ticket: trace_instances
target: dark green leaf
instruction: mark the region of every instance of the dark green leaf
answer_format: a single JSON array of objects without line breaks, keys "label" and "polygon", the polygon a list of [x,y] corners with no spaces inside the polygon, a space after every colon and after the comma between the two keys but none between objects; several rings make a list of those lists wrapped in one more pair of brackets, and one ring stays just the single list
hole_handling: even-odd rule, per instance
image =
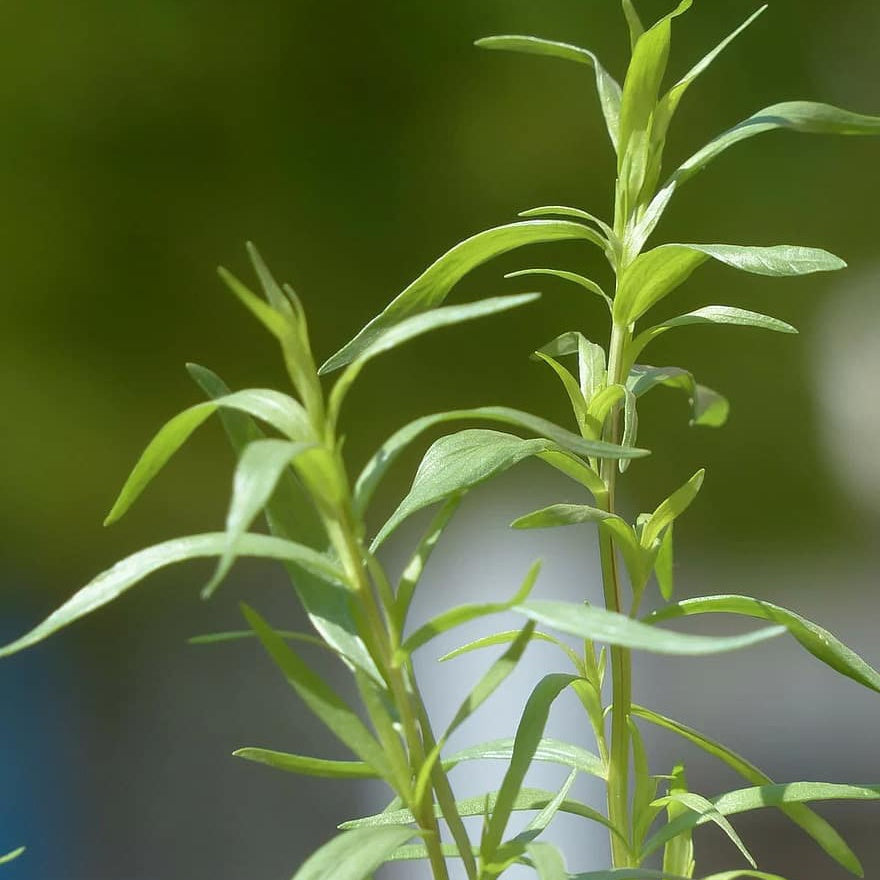
[{"label": "dark green leaf", "polygon": [[602,240],[596,232],[580,224],[564,221],[535,220],[516,223],[484,231],[458,244],[441,257],[414,281],[348,343],[322,366],[320,372],[327,373],[344,366],[358,357],[391,327],[408,318],[440,306],[456,283],[471,271],[489,260],[524,245],[565,240],[580,240],[602,245]]},{"label": "dark green leaf", "polygon": [[740,636],[726,637],[702,636],[659,630],[621,614],[596,607],[558,601],[533,600],[513,609],[530,619],[567,634],[633,649],[671,655],[698,655],[718,653],[745,648],[783,633],[786,628],[779,626],[767,628]]},{"label": "dark green leaf", "polygon": [[[151,574],[169,565],[193,559],[222,555],[226,546],[226,534],[221,532],[174,539],[146,549],[124,559],[100,575],[79,591],[35,628],[20,638],[0,649],[0,657],[12,654],[39,642],[71,623],[107,604]],[[301,564],[326,581],[344,582],[344,574],[326,557],[311,549],[287,540],[259,534],[249,534],[242,537],[239,547],[239,555],[268,558]]]},{"label": "dark green leaf", "polygon": [[505,35],[484,38],[476,41],[475,45],[488,49],[511,51],[557,58],[587,65],[594,70],[599,99],[608,132],[614,147],[618,148],[621,105],[621,87],[608,73],[593,52],[570,44],[553,41],[531,36],[515,35]]},{"label": "dark green leaf", "polygon": [[385,862],[392,853],[417,834],[413,828],[393,826],[362,828],[346,832],[330,840],[308,858],[291,880],[366,880],[372,876],[373,872]]},{"label": "dark green leaf", "polygon": [[649,615],[645,620],[650,623],[696,614],[713,613],[732,613],[767,620],[784,626],[807,651],[833,669],[870,689],[880,693],[880,674],[827,630],[791,611],[782,607],[750,597],[735,595],[720,595],[690,599],[666,607]]}]

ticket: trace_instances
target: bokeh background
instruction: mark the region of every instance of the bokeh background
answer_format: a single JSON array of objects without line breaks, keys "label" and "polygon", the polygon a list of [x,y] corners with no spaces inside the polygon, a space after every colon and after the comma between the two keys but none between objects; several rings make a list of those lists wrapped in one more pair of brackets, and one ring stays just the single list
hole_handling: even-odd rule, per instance
[{"label": "bokeh background", "polygon": [[[307,304],[316,352],[329,355],[454,241],[535,205],[561,203],[607,213],[614,169],[589,70],[545,59],[479,52],[472,39],[495,32],[529,32],[590,46],[619,75],[627,39],[613,0],[375,0],[225,0],[82,0],[74,4],[17,1],[0,8],[0,180],[4,294],[0,300],[0,463],[0,636],[13,638],[119,557],[157,540],[221,527],[233,463],[217,426],[203,429],[123,522],[107,532],[99,525],[137,453],[161,422],[200,397],[182,367],[187,360],[209,365],[235,387],[284,383],[274,346],[222,288],[213,269],[220,262],[245,275],[244,240],[256,240],[276,274],[291,281]],[[774,134],[739,145],[679,195],[660,234],[662,239],[822,245],[849,260],[848,273],[779,282],[708,266],[675,296],[670,311],[723,302],[764,310],[797,324],[801,337],[702,328],[668,335],[652,352],[652,362],[684,365],[732,399],[732,418],[721,433],[688,428],[685,401],[660,392],[643,404],[640,441],[655,453],[629,470],[627,506],[647,510],[702,464],[710,471],[700,499],[678,529],[680,592],[742,592],[779,601],[823,622],[874,663],[880,663],[877,530],[880,518],[876,376],[880,375],[878,224],[880,141]],[[240,626],[236,601],[246,598],[281,624],[299,621],[291,591],[272,567],[241,565],[210,606],[196,598],[207,568],[169,571],[41,647],[0,663],[0,853],[25,842],[28,855],[4,869],[11,880],[174,880],[186,877],[286,877],[341,819],[382,804],[378,790],[285,776],[229,757],[235,747],[253,745],[339,755],[252,644],[196,649],[185,642],[194,633]],[[686,662],[643,658],[636,689],[641,700],[725,740],[777,777],[877,782],[880,701],[781,640],[741,655]],[[566,403],[551,374],[528,360],[531,350],[575,325],[599,340],[607,332],[600,309],[549,278],[539,305],[419,341],[371,365],[347,407],[347,450],[356,468],[395,427],[424,412],[490,402],[566,419]],[[812,98],[867,112],[880,112],[880,6],[860,0],[774,0],[768,13],[716,63],[685,100],[667,153],[673,162],[760,107],[788,98]],[[434,563],[421,611],[511,588],[535,556],[545,556],[542,595],[598,597],[592,532],[510,535],[510,519],[570,491],[540,469],[526,466],[471,496]],[[808,840],[775,816],[755,814],[736,823],[765,866],[801,880],[844,876]],[[753,10],[746,0],[706,0],[676,22],[671,73],[681,73]],[[503,272],[542,263],[600,273],[594,254],[567,245],[522,251],[475,272],[455,293],[455,301],[524,289]],[[508,732],[531,683],[557,659],[536,650],[533,661],[460,742]],[[694,786],[707,795],[739,783],[696,752],[658,733],[649,746],[658,773],[685,758]],[[879,807],[823,807],[861,849],[868,877],[880,871]],[[441,718],[477,665],[438,669],[429,656],[424,664]],[[602,866],[604,841],[564,821],[557,833],[572,838],[571,869]],[[376,503],[377,524],[403,493],[425,443],[400,462]],[[697,844],[703,868],[738,863],[728,843],[709,828]],[[575,739],[586,735],[573,709],[561,703],[554,730]],[[389,565],[403,559],[419,522],[390,549]],[[647,20],[666,12],[669,3],[641,0]]]}]

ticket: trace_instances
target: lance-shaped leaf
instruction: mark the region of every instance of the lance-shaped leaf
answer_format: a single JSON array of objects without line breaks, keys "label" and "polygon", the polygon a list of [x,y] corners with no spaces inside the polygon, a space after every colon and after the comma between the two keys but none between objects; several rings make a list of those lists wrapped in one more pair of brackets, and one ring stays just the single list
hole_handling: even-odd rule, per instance
[{"label": "lance-shaped leaf", "polygon": [[[689,878],[679,875],[666,872],[643,869],[624,868],[574,874],[569,875],[569,880],[689,880]],[[706,876],[701,880],[738,880],[738,878],[756,878],[756,880],[786,880],[778,875],[747,869],[739,869]]]},{"label": "lance-shaped leaf", "polygon": [[[576,770],[601,779],[607,779],[607,769],[599,757],[583,748],[550,738],[542,738],[535,751],[532,760],[560,765]],[[443,766],[450,769],[462,762],[477,760],[498,760],[509,762],[513,754],[514,738],[507,738],[484,743],[461,750],[443,760]]]},{"label": "lance-shaped leaf", "polygon": [[644,449],[627,449],[598,441],[586,440],[571,432],[542,418],[517,410],[505,407],[480,407],[472,409],[463,409],[434,414],[418,418],[397,431],[386,441],[367,463],[358,478],[354,490],[354,502],[356,511],[363,515],[375,490],[390,467],[407,446],[421,434],[434,426],[450,421],[471,420],[482,420],[502,423],[541,435],[564,449],[582,457],[614,458],[621,457],[632,458],[641,457],[648,454]]},{"label": "lance-shaped leaf", "polygon": [[714,390],[696,382],[692,373],[677,367],[656,367],[636,364],[631,368],[627,382],[627,386],[638,398],[659,385],[683,391],[687,396],[691,412],[691,426],[721,427],[726,423],[729,413],[729,403],[726,398]]},{"label": "lance-shaped leaf", "polygon": [[[348,666],[362,669],[378,681],[382,678],[358,633],[351,593],[339,584],[330,584],[299,564],[285,562],[289,577],[311,622],[326,644],[340,656]],[[281,474],[274,494],[264,509],[270,530],[274,535],[315,547],[325,547],[328,542],[326,532],[310,496],[290,468]],[[237,410],[220,408],[219,416],[233,450],[241,456],[250,443],[265,436],[250,416]],[[203,367],[191,363],[187,369],[202,389],[213,400],[229,394],[229,389],[217,375]]]},{"label": "lance-shaped leaf", "polygon": [[670,524],[663,535],[655,563],[655,573],[660,594],[667,602],[671,601],[674,590],[674,524]]},{"label": "lance-shaped leaf", "polygon": [[237,392],[188,408],[173,418],[163,426],[144,451],[120,493],[105,521],[107,526],[121,517],[168,461],[196,429],[221,407],[234,409],[251,415],[267,423],[292,440],[305,440],[310,438],[311,430],[303,408],[296,400],[279,392],[264,388]]},{"label": "lance-shaped leaf", "polygon": [[320,372],[327,373],[346,365],[358,357],[386,331],[405,319],[440,306],[454,286],[469,272],[491,259],[524,245],[569,240],[587,241],[602,246],[604,240],[593,230],[581,224],[566,221],[534,220],[510,224],[484,231],[458,244],[435,262],[390,303],[380,314],[373,319],[348,343],[322,366]]},{"label": "lance-shaped leaf", "polygon": [[417,834],[414,828],[390,825],[381,827],[370,827],[347,831],[335,837],[310,856],[294,875],[293,880],[367,880],[386,861],[393,852]]},{"label": "lance-shaped leaf", "polygon": [[[880,800],[880,786],[860,786],[815,782],[797,782],[785,784],[769,785],[737,790],[709,799],[712,810],[726,816],[763,808],[825,800]],[[646,842],[642,855],[647,856],[682,832],[711,820],[707,813],[690,812],[677,818],[662,828]]]},{"label": "lance-shaped leaf", "polygon": [[868,688],[880,693],[880,674],[859,656],[824,628],[785,608],[751,597],[736,595],[720,595],[689,599],[663,608],[647,616],[644,621],[651,623],[697,614],[714,613],[736,614],[766,620],[784,626],[809,653],[839,673],[850,678]]},{"label": "lance-shaped leaf", "polygon": [[586,401],[591,404],[593,398],[606,386],[607,376],[605,351],[601,346],[591,342],[579,331],[570,331],[560,335],[537,351],[555,358],[571,355],[577,355],[578,359],[579,385]]},{"label": "lance-shaped leaf", "polygon": [[[445,662],[471,652],[512,642],[519,634],[520,630],[510,630],[482,637],[457,648],[440,657],[438,662]],[[563,641],[546,633],[535,631],[531,633],[531,640],[547,642],[554,645],[562,651],[571,662],[580,675],[586,676],[583,661],[575,651]]]},{"label": "lance-shaped leaf", "polygon": [[842,269],[847,265],[838,257],[821,249],[784,245],[765,247],[704,244],[666,244],[643,253],[635,259],[622,275],[614,307],[614,316],[617,324],[626,325],[635,321],[661,300],[678,287],[703,263],[710,258],[736,269],[755,274],[776,277],[794,276]]},{"label": "lance-shaped leaf", "polygon": [[244,451],[235,470],[232,498],[226,520],[227,548],[220,560],[214,575],[203,591],[203,596],[210,596],[231,568],[237,554],[237,544],[267,503],[273,493],[282,474],[291,464],[295,457],[313,445],[308,443],[297,443],[271,438],[253,441]]},{"label": "lance-shaped leaf", "polygon": [[642,546],[653,549],[659,540],[664,529],[670,525],[683,513],[696,497],[702,485],[705,475],[705,469],[700,469],[693,477],[660,504],[650,516],[644,526],[641,537]]},{"label": "lance-shaped leaf", "polygon": [[610,309],[614,307],[610,296],[595,282],[580,274],[564,270],[550,269],[526,269],[505,274],[505,278],[510,279],[519,277],[540,276],[551,276],[570,282],[602,298]]},{"label": "lance-shaped leaf", "polygon": [[622,9],[629,28],[631,49],[634,49],[637,42],[644,32],[645,29],[632,1],[633,0],[622,0]]},{"label": "lance-shaped leaf", "polygon": [[354,779],[379,778],[380,774],[376,769],[361,761],[347,761],[329,760],[257,748],[248,747],[236,750],[233,755],[249,761],[266,765],[276,769],[297,774],[322,778]]},{"label": "lance-shaped leaf", "polygon": [[0,856],[0,865],[8,863],[19,857],[26,851],[26,847],[22,846],[10,852]]},{"label": "lance-shaped leaf", "polygon": [[572,374],[554,358],[540,351],[536,351],[533,356],[537,359],[547,364],[555,373],[564,387],[577,422],[578,426],[582,433],[586,433],[587,425],[587,404],[578,382]]},{"label": "lance-shaped leaf", "polygon": [[770,627],[739,636],[726,637],[702,636],[660,630],[622,614],[601,608],[566,602],[547,600],[532,600],[513,609],[530,619],[563,633],[627,648],[662,654],[695,656],[718,653],[749,647],[786,632],[783,626]]},{"label": "lance-shaped leaf", "polygon": [[[633,705],[632,710],[634,715],[651,723],[675,733],[725,763],[753,785],[774,785],[773,780],[753,764],[729,748],[688,726],[646,708]],[[862,867],[857,857],[837,831],[823,818],[803,804],[786,804],[779,807],[780,811],[801,828],[828,854],[846,869],[859,876],[863,875]]]},{"label": "lance-shaped leaf", "polygon": [[653,199],[644,214],[630,244],[634,253],[639,251],[654,229],[677,189],[705,168],[728,148],[743,140],[765,132],[785,129],[803,133],[850,135],[880,135],[880,117],[854,113],[827,104],[803,101],[777,103],[762,109],[718,136],[693,155],[676,170]]},{"label": "lance-shaped leaf", "polygon": [[[664,872],[681,875],[687,877],[692,877],[695,868],[693,839],[691,832],[687,831],[666,842],[663,853],[662,868]],[[668,787],[669,794],[687,793],[687,780],[684,766],[678,763],[672,770]],[[677,802],[672,800],[667,807],[668,821],[674,821],[679,815],[686,813],[686,808]]]},{"label": "lance-shaped leaf", "polygon": [[[174,539],[151,547],[127,557],[100,575],[79,591],[35,628],[20,638],[0,649],[0,657],[12,654],[39,642],[61,629],[110,602],[151,574],[167,566],[192,559],[219,556],[225,551],[227,539],[225,533],[219,532]],[[255,534],[248,534],[241,537],[238,550],[239,555],[293,562],[304,566],[325,581],[344,583],[345,575],[327,557],[305,546],[277,537]]]},{"label": "lance-shaped leaf", "polygon": [[531,567],[518,590],[510,600],[503,602],[468,604],[447,610],[429,621],[406,638],[400,649],[404,655],[408,655],[437,636],[465,623],[490,615],[507,611],[513,606],[526,600],[534,586],[541,568],[541,562],[537,561]]},{"label": "lance-shaped leaf", "polygon": [[594,70],[597,90],[604,119],[613,147],[618,150],[621,104],[621,87],[609,74],[592,51],[573,45],[532,36],[516,35],[503,35],[484,38],[476,41],[475,45],[482,48],[517,52],[556,58],[586,65]]},{"label": "lance-shaped leaf", "polygon": [[273,661],[306,705],[327,727],[333,734],[363,761],[378,772],[385,779],[391,778],[391,772],[385,752],[360,719],[319,675],[314,672],[266,622],[262,617],[249,607],[242,605],[243,614]]},{"label": "lance-shaped leaf", "polygon": [[569,880],[569,875],[562,855],[557,848],[547,842],[534,842],[527,845],[526,851],[538,876],[539,880]]},{"label": "lance-shaped leaf", "polygon": [[568,206],[540,206],[517,213],[519,217],[528,218],[560,216],[576,218],[593,224],[602,231],[609,243],[616,249],[619,243],[612,227],[605,221],[593,214],[582,209]]}]

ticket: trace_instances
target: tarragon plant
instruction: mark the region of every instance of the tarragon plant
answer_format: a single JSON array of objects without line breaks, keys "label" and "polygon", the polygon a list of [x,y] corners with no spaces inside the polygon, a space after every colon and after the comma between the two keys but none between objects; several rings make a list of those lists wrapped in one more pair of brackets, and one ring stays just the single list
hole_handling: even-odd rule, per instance
[{"label": "tarragon plant", "polygon": [[[713,875],[712,880],[773,877],[760,871],[727,817],[749,810],[776,806],[835,860],[857,875],[861,865],[837,831],[805,803],[837,798],[877,799],[880,787],[808,782],[779,784],[731,749],[631,699],[632,650],[693,656],[745,648],[788,631],[816,659],[878,693],[880,674],[823,628],[784,608],[748,596],[728,595],[673,601],[673,526],[701,489],[702,470],[632,524],[615,512],[616,483],[629,464],[647,453],[636,446],[638,400],[661,385],[683,391],[690,400],[694,425],[721,426],[728,403],[685,370],[645,365],[646,352],[659,335],[688,325],[736,325],[793,334],[784,321],[727,305],[710,305],[652,325],[649,313],[708,259],[748,273],[789,276],[842,269],[844,262],[826,251],[807,247],[677,243],[647,245],[675,192],[734,143],[775,128],[817,133],[879,134],[880,120],[805,101],[767,106],[717,137],[663,179],[662,170],[666,134],[682,98],[701,73],[764,9],[757,12],[664,92],[672,22],[692,5],[689,0],[645,30],[631,0],[621,0],[633,51],[622,87],[587,49],[528,36],[499,36],[478,41],[479,46],[559,58],[591,68],[618,167],[612,216],[606,220],[578,208],[551,206],[522,212],[521,220],[473,235],[436,261],[318,371],[313,360],[303,306],[291,287],[278,285],[254,248],[249,250],[264,298],[224,271],[229,288],[279,342],[294,394],[264,389],[231,392],[215,374],[194,364],[189,370],[207,398],[166,423],[144,452],[107,518],[118,520],[195,429],[217,412],[238,457],[225,531],[176,539],[137,553],[102,574],[31,632],[1,651],[4,655],[23,649],[116,597],[163,566],[199,557],[217,557],[216,571],[203,593],[210,595],[240,555],[283,561],[314,633],[280,632],[251,607],[242,608],[249,630],[206,637],[208,641],[255,636],[300,698],[353,754],[347,762],[247,747],[236,754],[290,772],[323,777],[385,780],[395,797],[382,813],[349,822],[297,870],[294,880],[361,880],[390,860],[426,860],[435,879],[448,878],[448,858],[457,860],[469,880],[490,880],[516,864],[530,866],[542,880],[691,878],[696,874],[692,831],[709,821],[723,828],[750,867]],[[611,271],[606,286],[566,268],[523,269],[512,276],[555,275],[606,302],[611,324],[607,349],[578,331],[567,332],[534,353],[558,376],[572,405],[574,431],[503,405],[426,415],[394,432],[352,481],[343,456],[340,428],[346,394],[369,361],[431,330],[530,304],[538,294],[504,296],[462,305],[443,304],[456,282],[480,264],[523,245],[574,240],[600,249]],[[410,606],[431,553],[467,491],[527,458],[536,458],[573,480],[590,503],[553,505],[514,521],[518,530],[594,523],[598,530],[605,608],[529,597],[540,570],[536,563],[507,601],[454,607],[427,621],[410,620]],[[501,645],[504,649],[449,719],[430,719],[412,665],[413,654],[443,632],[502,611],[516,612],[523,622],[520,630],[487,635],[452,654]],[[558,646],[568,671],[548,674],[530,692],[513,737],[447,753],[447,740],[503,682],[535,638]],[[748,786],[709,798],[691,789],[683,767],[650,769],[642,740],[642,725],[665,728],[717,758],[743,777]],[[364,525],[375,490],[402,451],[436,426],[452,421],[489,424],[442,436],[426,452],[408,494],[372,540]],[[609,833],[612,866],[606,871],[570,875],[559,850],[539,838],[558,811],[603,824]],[[596,742],[595,752],[543,736],[553,701],[567,688],[576,693]],[[400,577],[391,577],[376,552],[406,518],[429,506],[437,510]],[[673,618],[706,612],[754,617],[770,625],[741,636],[711,637],[673,632],[658,625]],[[322,645],[342,663],[356,683],[361,705],[352,709],[301,656],[301,643]],[[455,798],[455,768],[464,762],[501,759],[507,766],[500,789],[464,800]],[[568,797],[573,780],[581,773],[600,778],[607,786],[607,812]],[[570,774],[559,792],[524,786],[533,761],[561,764]],[[641,602],[653,581],[666,605],[640,618]],[[507,831],[513,812],[533,814],[523,832]],[[466,817],[482,817],[482,831],[472,837]],[[270,533],[249,531],[263,513]],[[329,389],[319,377],[343,370]]]}]

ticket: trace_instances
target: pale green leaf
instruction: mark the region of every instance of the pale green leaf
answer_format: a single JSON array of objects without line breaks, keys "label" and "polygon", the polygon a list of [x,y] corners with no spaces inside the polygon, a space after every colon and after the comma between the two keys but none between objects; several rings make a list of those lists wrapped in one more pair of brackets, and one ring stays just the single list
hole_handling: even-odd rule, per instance
[{"label": "pale green leaf", "polygon": [[[789,804],[828,800],[880,800],[880,786],[859,786],[817,782],[797,782],[787,784],[767,785],[733,791],[710,799],[711,807],[725,817],[753,810]],[[680,833],[710,820],[706,814],[691,812],[677,818],[662,828],[647,841],[643,851],[645,857]]]},{"label": "pale green leaf", "polygon": [[149,444],[132,471],[105,521],[107,526],[121,517],[168,461],[196,429],[221,407],[229,408],[247,413],[271,425],[291,440],[307,440],[311,438],[311,430],[303,408],[296,400],[279,392],[266,389],[254,389],[233,393],[209,402],[198,404],[183,411],[166,423]]},{"label": "pale green leaf", "polygon": [[519,277],[538,276],[552,276],[572,283],[602,298],[611,310],[614,306],[610,296],[595,282],[584,276],[570,271],[553,269],[526,269],[505,274],[505,278],[510,279]]},{"label": "pale green leaf", "polygon": [[[689,878],[693,876],[695,866],[693,837],[690,829],[667,841],[663,851],[662,868],[664,872],[682,875]],[[669,778],[668,789],[669,794],[686,793],[688,789],[685,769],[682,764],[677,764],[673,768]],[[667,817],[669,822],[686,813],[686,807],[673,800],[667,806]]]},{"label": "pale green leaf", "polygon": [[358,357],[391,327],[406,319],[440,306],[454,286],[467,274],[487,261],[524,245],[567,240],[589,241],[601,247],[604,240],[593,230],[581,224],[566,221],[534,220],[510,224],[484,231],[458,244],[436,261],[389,304],[378,316],[373,319],[348,343],[322,366],[320,372],[327,373],[344,366]]},{"label": "pale green leaf", "polygon": [[673,540],[674,524],[670,524],[663,535],[655,564],[655,573],[661,596],[669,603],[674,592],[674,545]]},{"label": "pale green leaf", "polygon": [[644,27],[632,0],[622,0],[622,9],[629,28],[631,49],[634,49],[637,42],[644,32]]},{"label": "pale green leaf", "polygon": [[569,876],[563,857],[557,848],[546,842],[533,842],[526,846],[527,853],[537,873],[539,880],[568,880]]},{"label": "pale green leaf", "polygon": [[425,416],[415,420],[397,431],[387,440],[367,463],[358,478],[354,489],[355,509],[360,515],[364,513],[375,490],[390,467],[407,446],[425,431],[444,422],[460,420],[481,420],[497,422],[517,427],[543,436],[576,455],[615,458],[619,455],[626,457],[640,457],[648,453],[643,449],[628,450],[598,441],[589,441],[544,419],[508,407],[481,407],[472,409],[462,409]]},{"label": "pale green leaf", "polygon": [[[561,741],[550,738],[542,738],[535,751],[532,760],[542,762],[551,763],[570,768],[601,779],[607,779],[607,770],[600,758],[586,749]],[[443,760],[444,767],[451,769],[462,761],[485,760],[498,760],[509,762],[513,753],[514,738],[506,738],[483,743],[461,750]]]},{"label": "pale green leaf", "polygon": [[584,434],[587,421],[587,404],[578,382],[568,370],[552,357],[540,351],[536,351],[533,356],[550,366],[560,380],[566,392],[580,430]]},{"label": "pale green leaf", "polygon": [[[520,634],[520,630],[510,630],[485,636],[457,648],[439,658],[439,662],[444,662],[474,651],[512,642]],[[551,643],[561,649],[566,655],[579,674],[583,674],[583,661],[566,643],[555,637],[545,633],[535,631],[530,635],[533,640]]]},{"label": "pale green leaf", "polygon": [[542,206],[519,212],[518,217],[529,218],[556,216],[572,217],[595,224],[603,233],[610,243],[614,246],[616,238],[613,228],[605,221],[591,213],[579,208],[556,205],[552,206]]},{"label": "pale green leaf", "polygon": [[297,871],[292,880],[367,880],[388,858],[394,851],[416,835],[416,829],[392,825],[380,827],[367,827],[345,832],[335,837],[310,856]]},{"label": "pale green leaf", "polygon": [[390,779],[391,773],[385,752],[357,715],[351,709],[319,675],[313,671],[267,623],[263,618],[252,609],[243,604],[242,611],[247,621],[257,635],[266,651],[289,683],[308,707],[327,727],[333,734],[363,761],[386,779]]},{"label": "pale green leaf", "polygon": [[[66,626],[107,604],[151,574],[167,566],[192,559],[219,556],[224,552],[227,539],[225,533],[219,532],[174,539],[148,548],[122,560],[90,582],[35,628],[20,638],[0,649],[0,657],[12,654],[39,642]],[[346,577],[329,559],[314,550],[284,539],[265,535],[249,534],[243,536],[239,545],[239,555],[266,558],[297,563],[306,567],[325,581],[343,583]]]},{"label": "pale green leaf", "polygon": [[26,851],[26,847],[22,846],[10,852],[0,856],[0,865],[8,863],[19,857]]},{"label": "pale green leaf", "polygon": [[660,504],[650,516],[643,529],[641,540],[643,545],[647,548],[652,548],[659,539],[663,530],[682,514],[697,496],[704,480],[705,470],[700,468],[686,483]]},{"label": "pale green leaf", "polygon": [[[724,745],[715,741],[696,730],[641,706],[632,706],[633,714],[653,724],[671,731],[722,761],[754,785],[773,785],[773,780],[752,763]],[[823,818],[802,804],[789,804],[778,807],[790,820],[802,828],[828,854],[849,871],[863,877],[862,867],[858,859],[837,831]]]},{"label": "pale green leaf", "polygon": [[719,595],[689,599],[654,612],[644,619],[650,623],[696,614],[713,613],[737,614],[765,620],[784,626],[807,651],[831,668],[870,689],[880,693],[880,674],[853,651],[822,627],[787,609],[752,597],[733,595]]},{"label": "pale green leaf", "polygon": [[618,150],[621,105],[621,87],[608,73],[594,53],[581,47],[531,36],[515,35],[504,35],[484,38],[476,41],[475,45],[488,49],[511,51],[557,58],[587,65],[594,70],[597,90],[607,129],[614,148]]},{"label": "pale green leaf", "polygon": [[725,637],[701,636],[661,630],[613,611],[574,603],[546,600],[533,600],[512,609],[532,620],[563,633],[627,648],[655,653],[677,655],[700,655],[718,653],[745,648],[782,634],[786,629],[780,626],[770,627],[740,636]]},{"label": "pale green leaf", "polygon": [[219,562],[213,577],[203,590],[203,597],[209,597],[228,573],[236,558],[238,542],[268,502],[276,487],[283,472],[289,468],[294,458],[313,444],[268,438],[253,441],[244,450],[239,460],[234,477],[232,497],[226,521],[227,547]]},{"label": "pale green leaf", "polygon": [[232,755],[250,761],[267,765],[275,769],[302,775],[324,778],[354,779],[379,778],[379,773],[365,762],[328,760],[258,748],[248,748],[237,749]]}]

